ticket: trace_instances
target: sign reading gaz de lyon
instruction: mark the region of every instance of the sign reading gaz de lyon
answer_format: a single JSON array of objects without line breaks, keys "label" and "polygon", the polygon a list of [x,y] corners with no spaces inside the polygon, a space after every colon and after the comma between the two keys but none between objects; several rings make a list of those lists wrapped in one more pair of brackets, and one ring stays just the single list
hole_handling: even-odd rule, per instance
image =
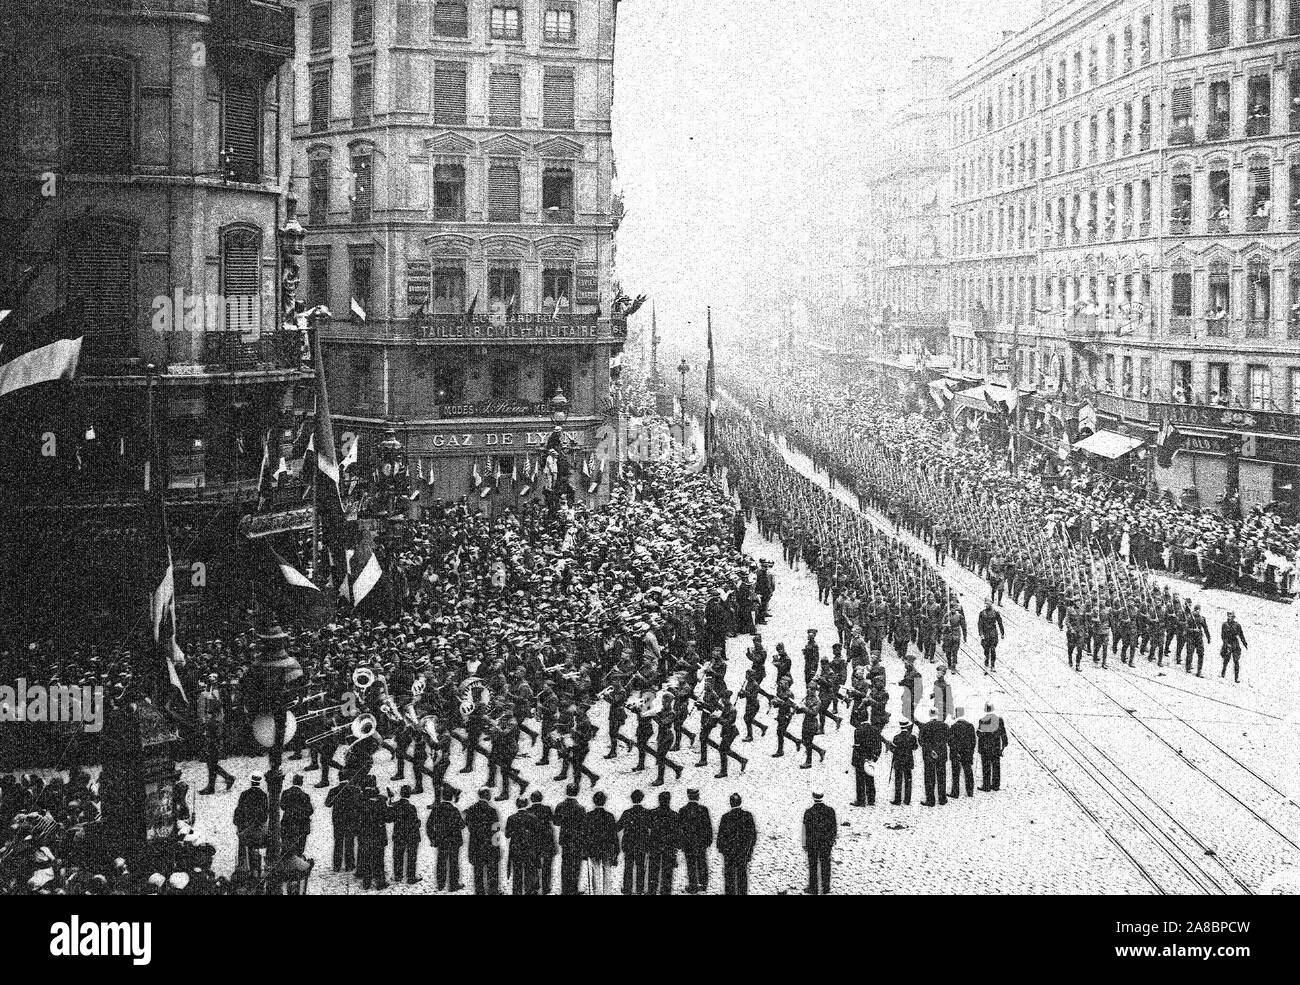
[{"label": "sign reading gaz de lyon", "polygon": [[[475,454],[528,454],[541,452],[550,434],[550,430],[514,431],[462,431],[449,430],[430,433],[413,434],[408,444],[408,455],[456,455],[468,453]],[[566,443],[571,449],[589,450],[592,444],[591,429],[564,432]]]}]

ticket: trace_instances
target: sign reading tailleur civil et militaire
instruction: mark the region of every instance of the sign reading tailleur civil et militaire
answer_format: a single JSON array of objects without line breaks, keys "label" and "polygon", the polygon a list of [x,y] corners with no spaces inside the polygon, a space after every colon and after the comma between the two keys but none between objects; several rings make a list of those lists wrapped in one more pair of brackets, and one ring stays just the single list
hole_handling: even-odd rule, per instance
[{"label": "sign reading tailleur civil et militaire", "polygon": [[[411,434],[407,452],[412,455],[515,454],[540,453],[544,448],[551,430],[470,430],[451,427],[436,431]],[[591,428],[564,432],[566,445],[577,450],[590,450],[593,442]]]}]

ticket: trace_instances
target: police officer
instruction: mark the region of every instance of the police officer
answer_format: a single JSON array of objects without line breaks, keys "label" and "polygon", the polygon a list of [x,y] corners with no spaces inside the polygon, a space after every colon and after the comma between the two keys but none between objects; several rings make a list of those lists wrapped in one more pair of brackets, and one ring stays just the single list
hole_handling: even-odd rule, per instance
[{"label": "police officer", "polygon": [[870,716],[864,716],[855,726],[851,763],[854,769],[856,793],[856,798],[852,805],[857,807],[874,806],[876,794],[875,783],[875,770],[882,751],[882,739],[880,728],[870,720]]},{"label": "police officer", "polygon": [[900,723],[899,730],[891,743],[892,755],[892,770],[894,775],[895,797],[891,803],[896,806],[905,804],[909,805],[912,791],[912,775],[914,767],[914,753],[918,746],[917,738],[912,734],[912,721],[905,719]]}]

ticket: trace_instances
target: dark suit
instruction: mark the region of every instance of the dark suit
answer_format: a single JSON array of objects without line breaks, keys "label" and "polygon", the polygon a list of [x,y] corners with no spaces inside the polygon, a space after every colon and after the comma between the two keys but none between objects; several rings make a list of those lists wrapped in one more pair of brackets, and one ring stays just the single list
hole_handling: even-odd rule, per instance
[{"label": "dark suit", "polygon": [[311,828],[311,820],[314,810],[310,797],[302,787],[293,785],[284,791],[281,802],[282,820],[282,838],[283,852],[286,857],[297,856],[305,856],[306,844]]},{"label": "dark suit", "polygon": [[410,800],[405,798],[392,805],[391,811],[393,822],[392,845],[393,879],[398,882],[404,878],[409,882],[413,882],[416,878],[420,838],[420,823],[416,807]]},{"label": "dark suit", "polygon": [[624,859],[623,882],[623,894],[646,894],[649,830],[648,810],[641,804],[633,804],[619,818],[617,828],[622,834],[621,846]]},{"label": "dark suit", "polygon": [[674,876],[681,835],[678,814],[668,806],[661,805],[647,813],[649,860],[648,864],[647,895],[672,895]]},{"label": "dark suit", "polygon": [[558,839],[561,856],[560,883],[560,895],[578,895],[583,849],[581,833],[586,810],[573,797],[567,797],[555,807],[553,814],[555,825],[559,830]]},{"label": "dark suit", "polygon": [[536,841],[535,849],[541,895],[550,895],[553,882],[554,860],[556,853],[556,840],[553,809],[544,803],[534,803],[528,809],[538,821],[535,827]]},{"label": "dark suit", "polygon": [[936,718],[922,723],[918,728],[919,735],[918,739],[922,753],[926,806],[935,806],[937,792],[938,804],[946,804],[947,799],[946,786],[946,768],[948,756],[948,725]]},{"label": "dark suit", "polygon": [[433,806],[426,823],[426,831],[431,845],[436,851],[435,873],[437,890],[448,889],[454,892],[460,888],[460,853],[464,837],[465,821],[454,805],[446,801],[441,801]]},{"label": "dark suit", "polygon": [[685,860],[687,877],[687,893],[707,892],[709,882],[708,849],[713,844],[714,834],[709,809],[696,801],[689,801],[678,812],[678,820],[681,846]]},{"label": "dark suit", "polygon": [[831,891],[831,852],[838,835],[838,826],[835,811],[824,803],[818,801],[805,811],[803,822],[803,841],[808,860],[809,877],[808,890],[809,895],[827,894]]},{"label": "dark suit", "polygon": [[493,841],[493,834],[500,822],[499,812],[492,804],[479,800],[464,811],[464,821],[469,832],[468,851],[468,860],[473,872],[475,893],[479,895],[499,895],[499,871],[500,849]]},{"label": "dark suit", "polygon": [[748,870],[757,838],[756,826],[751,813],[738,807],[728,811],[720,818],[716,836],[717,850],[724,858],[724,891],[726,895],[748,895]]},{"label": "dark suit", "polygon": [[356,865],[356,852],[362,794],[360,788],[350,782],[345,782],[329,790],[324,805],[330,809],[334,842],[333,861],[333,871],[352,871]]},{"label": "dark suit", "polygon": [[960,781],[964,777],[967,797],[973,796],[974,789],[973,760],[976,743],[976,734],[974,726],[964,719],[959,719],[949,727],[948,748],[952,774],[952,783],[949,796],[956,799],[960,793]]}]

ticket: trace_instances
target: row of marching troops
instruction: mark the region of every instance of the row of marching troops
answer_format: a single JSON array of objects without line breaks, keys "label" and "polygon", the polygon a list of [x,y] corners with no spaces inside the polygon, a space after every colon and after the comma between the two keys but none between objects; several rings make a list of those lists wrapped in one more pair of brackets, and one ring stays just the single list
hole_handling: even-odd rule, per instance
[{"label": "row of marching troops", "polygon": [[[1018,508],[981,490],[956,465],[918,448],[890,445],[876,438],[866,421],[883,409],[861,401],[816,417],[781,423],[797,431],[799,447],[836,482],[855,492],[861,510],[873,509],[932,547],[937,566],[950,558],[987,579],[992,600],[1000,606],[1006,595],[1065,630],[1066,662],[1078,672],[1085,657],[1102,669],[1114,655],[1131,667],[1139,655],[1160,668],[1168,661],[1202,677],[1206,647],[1214,635],[1199,606],[1113,554],[1100,552],[1086,539],[1072,539],[1059,517],[1026,518]],[[810,525],[770,507],[760,513],[783,540],[788,562],[801,553],[826,595],[832,594],[838,558],[828,558]],[[1241,656],[1247,644],[1243,627],[1230,612],[1219,628],[1221,678],[1231,669],[1239,681]],[[773,434],[773,421],[760,421],[754,428]],[[994,637],[981,632],[982,642]]]}]

